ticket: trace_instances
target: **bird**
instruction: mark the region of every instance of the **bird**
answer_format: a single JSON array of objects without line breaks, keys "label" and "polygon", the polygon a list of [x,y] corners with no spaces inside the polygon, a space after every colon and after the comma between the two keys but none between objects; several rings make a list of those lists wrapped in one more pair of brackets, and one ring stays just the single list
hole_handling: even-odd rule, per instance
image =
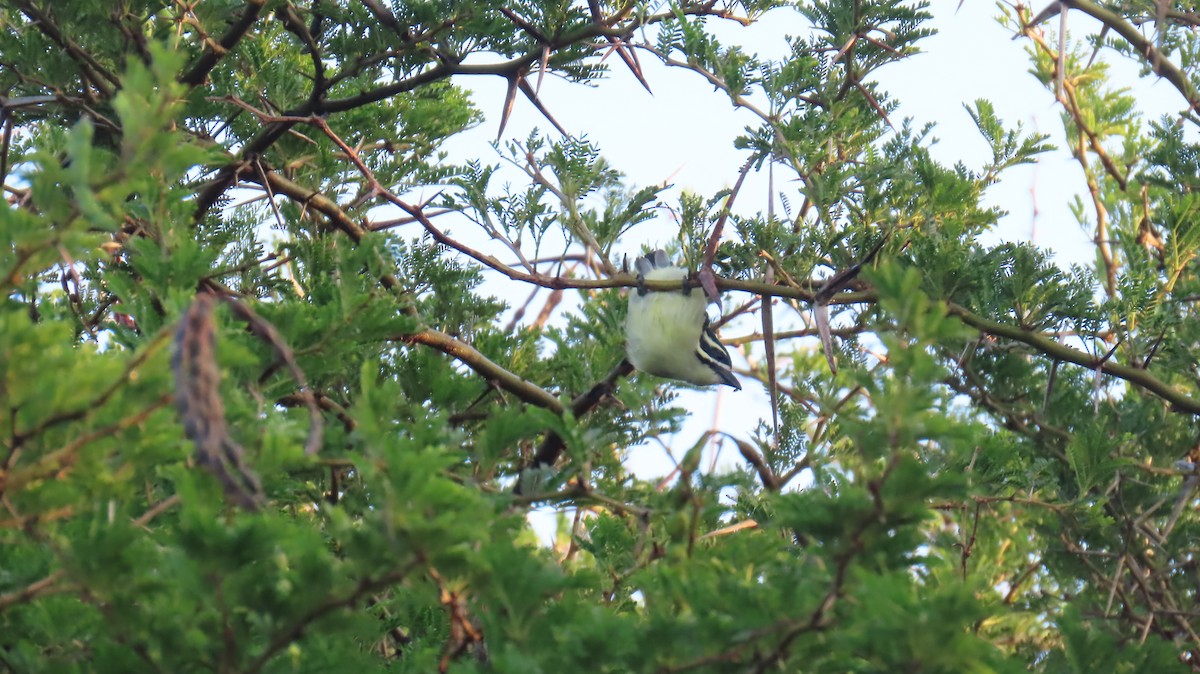
[{"label": "bird", "polygon": [[[703,292],[694,292],[686,283],[687,271],[674,265],[663,250],[656,250],[634,261],[638,282],[636,290],[630,293],[626,329],[626,354],[630,363],[640,371],[701,386],[726,385],[740,391],[741,385],[733,373],[730,355],[712,328],[706,309],[709,300]],[[680,289],[667,291],[652,291],[645,286],[645,281],[680,281]]]}]

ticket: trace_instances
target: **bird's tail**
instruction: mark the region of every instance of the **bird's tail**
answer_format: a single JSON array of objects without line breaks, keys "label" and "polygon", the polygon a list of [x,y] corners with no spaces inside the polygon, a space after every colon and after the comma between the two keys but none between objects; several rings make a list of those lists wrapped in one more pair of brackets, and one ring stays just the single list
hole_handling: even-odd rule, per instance
[{"label": "bird's tail", "polygon": [[640,275],[644,276],[653,270],[674,266],[664,250],[658,249],[649,254],[639,258],[635,262],[635,268]]}]

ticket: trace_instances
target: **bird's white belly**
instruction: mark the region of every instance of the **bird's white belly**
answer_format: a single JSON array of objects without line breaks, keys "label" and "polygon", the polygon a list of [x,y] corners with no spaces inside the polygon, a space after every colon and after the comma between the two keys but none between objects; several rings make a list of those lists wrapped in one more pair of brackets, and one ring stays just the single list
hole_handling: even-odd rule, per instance
[{"label": "bird's white belly", "polygon": [[695,289],[687,296],[679,292],[648,292],[644,295],[631,295],[627,327],[627,355],[631,363],[639,370],[659,376],[672,376],[695,371],[698,365],[696,350],[703,327],[706,302],[702,289]]}]

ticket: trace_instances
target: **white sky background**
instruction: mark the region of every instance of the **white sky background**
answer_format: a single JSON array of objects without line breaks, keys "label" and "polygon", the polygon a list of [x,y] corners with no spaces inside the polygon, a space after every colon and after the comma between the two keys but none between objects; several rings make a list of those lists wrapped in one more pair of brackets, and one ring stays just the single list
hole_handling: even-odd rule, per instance
[{"label": "white sky background", "polygon": [[[981,97],[990,100],[1007,128],[1020,121],[1027,131],[1045,131],[1060,150],[1043,156],[1038,164],[1010,169],[985,197],[1008,212],[990,243],[1006,240],[1030,241],[1053,250],[1059,263],[1089,263],[1092,258],[1091,234],[1082,230],[1068,208],[1075,195],[1086,194],[1081,169],[1065,149],[1059,105],[1031,74],[1026,39],[1016,39],[995,20],[1001,11],[987,0],[933,0],[930,9],[937,35],[918,43],[923,53],[877,71],[876,77],[901,107],[892,117],[893,125],[910,116],[916,129],[929,122],[935,123],[933,156],[948,166],[958,161],[978,170],[991,154],[963,106]],[[715,91],[693,72],[661,65],[643,51],[639,59],[655,95],[646,92],[614,54],[609,57],[610,76],[596,87],[587,87],[546,76],[539,97],[566,130],[595,142],[614,169],[623,173],[631,187],[670,182],[676,189],[662,196],[669,204],[682,188],[708,196],[732,185],[747,155],[733,147],[733,139],[756,120],[750,113],[733,109],[726,95]],[[744,438],[771,413],[766,392],[755,382],[744,380],[745,390],[684,391],[677,402],[693,412],[680,437],[669,441],[678,457],[708,428],[715,426]],[[476,156],[486,163],[503,163],[488,144],[495,139],[506,85],[497,77],[459,78],[458,83],[471,88],[488,121],[445,145],[453,161]],[[749,29],[730,23],[719,31],[724,45],[737,43],[765,58],[777,58],[786,51],[785,35],[804,33],[808,28],[799,13],[788,9],[773,11]],[[1111,52],[1100,55],[1112,65],[1113,85],[1133,87],[1149,120],[1184,108],[1183,100],[1167,82],[1138,78],[1137,69]],[[523,140],[535,126],[556,139],[558,134],[520,93],[505,132],[505,140]],[[641,226],[620,254],[637,255],[639,243],[668,243],[676,238],[677,226],[664,211],[661,219]],[[657,445],[632,451],[632,467],[646,478],[670,473],[673,463]],[[735,211],[749,213],[766,209],[767,181],[765,172],[750,177],[738,198]],[[1100,28],[1092,19],[1076,12],[1070,16],[1070,35],[1082,38]],[[518,307],[530,289],[488,285],[485,289]],[[755,326],[735,323],[723,329],[725,336],[744,334]],[[719,457],[723,467],[741,459],[728,444]],[[474,238],[466,225],[452,227],[453,235]],[[776,183],[776,191],[786,190],[798,204],[794,186]],[[511,183],[523,186],[526,177],[513,170]],[[544,300],[544,293],[529,309],[534,316]],[[1057,16],[1045,27],[1057,32]],[[804,343],[781,345],[785,352]]]}]

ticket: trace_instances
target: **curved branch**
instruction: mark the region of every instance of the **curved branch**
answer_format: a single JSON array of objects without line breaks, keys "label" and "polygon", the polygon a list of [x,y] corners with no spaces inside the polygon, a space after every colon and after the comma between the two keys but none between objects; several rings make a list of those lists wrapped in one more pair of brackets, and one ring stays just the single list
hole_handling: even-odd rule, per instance
[{"label": "curved branch", "polygon": [[357,245],[368,234],[367,229],[353,219],[333,200],[320,191],[303,186],[275,171],[265,169],[262,175],[252,175],[248,177],[251,181],[261,184],[265,182],[272,192],[286,196],[301,206],[318,212],[326,216],[336,229],[343,232]]},{"label": "curved branch", "polygon": [[[308,207],[326,216],[336,228],[349,236],[356,246],[367,233],[366,229],[350,217],[337,203],[319,191],[303,186],[274,171],[264,170],[261,174],[251,178],[260,182],[265,180],[266,184],[273,192],[287,196],[303,206]],[[380,282],[386,289],[395,291],[403,289],[398,279],[389,272],[380,276]],[[416,312],[411,307],[405,307],[405,312],[411,315]]]},{"label": "curved branch", "polygon": [[1096,19],[1106,26],[1120,35],[1144,57],[1154,72],[1168,81],[1181,93],[1192,110],[1200,112],[1200,96],[1186,74],[1168,60],[1164,58],[1151,41],[1144,36],[1134,25],[1126,21],[1117,13],[1086,0],[1061,0],[1065,7],[1078,10]]}]

